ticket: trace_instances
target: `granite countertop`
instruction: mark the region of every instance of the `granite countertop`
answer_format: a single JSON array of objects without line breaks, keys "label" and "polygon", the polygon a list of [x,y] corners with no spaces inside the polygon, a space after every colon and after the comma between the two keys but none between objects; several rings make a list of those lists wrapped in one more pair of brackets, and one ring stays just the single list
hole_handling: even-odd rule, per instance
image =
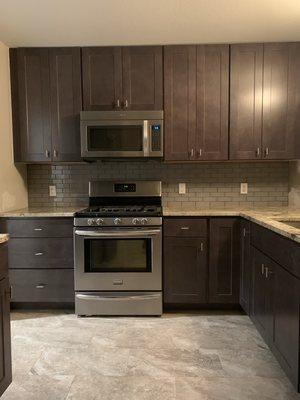
[{"label": "granite countertop", "polygon": [[282,207],[283,208],[268,208],[253,210],[237,209],[229,210],[205,209],[195,210],[181,209],[163,208],[163,216],[201,216],[205,217],[218,216],[230,217],[239,216],[249,220],[288,238],[300,243],[300,229],[292,227],[280,221],[300,221],[300,211]]},{"label": "granite countertop", "polygon": [[7,242],[9,239],[9,234],[0,234],[0,244]]},{"label": "granite countertop", "polygon": [[84,208],[85,207],[64,207],[60,208],[56,207],[48,208],[44,208],[26,208],[15,210],[0,213],[0,217],[7,217],[5,218],[12,217],[14,218],[23,217],[73,217],[74,213]]}]

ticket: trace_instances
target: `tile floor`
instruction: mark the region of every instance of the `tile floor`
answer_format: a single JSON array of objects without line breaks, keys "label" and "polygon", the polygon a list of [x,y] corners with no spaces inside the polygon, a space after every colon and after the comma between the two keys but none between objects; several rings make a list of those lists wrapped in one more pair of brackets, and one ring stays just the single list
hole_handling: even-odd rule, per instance
[{"label": "tile floor", "polygon": [[166,314],[161,318],[78,318],[69,312],[13,312],[12,317],[13,383],[0,400],[176,400],[299,400],[300,396],[294,390],[247,316],[236,314],[209,313],[191,314]]}]

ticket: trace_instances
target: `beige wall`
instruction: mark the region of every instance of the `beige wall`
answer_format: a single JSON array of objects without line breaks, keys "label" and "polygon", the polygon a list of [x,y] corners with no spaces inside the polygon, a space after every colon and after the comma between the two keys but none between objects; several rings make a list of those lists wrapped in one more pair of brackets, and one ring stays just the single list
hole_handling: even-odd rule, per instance
[{"label": "beige wall", "polygon": [[16,167],[13,162],[13,147],[12,132],[11,111],[10,88],[9,63],[9,57],[8,48],[0,41],[0,212],[20,208],[27,206],[26,171],[26,166],[22,166]]}]

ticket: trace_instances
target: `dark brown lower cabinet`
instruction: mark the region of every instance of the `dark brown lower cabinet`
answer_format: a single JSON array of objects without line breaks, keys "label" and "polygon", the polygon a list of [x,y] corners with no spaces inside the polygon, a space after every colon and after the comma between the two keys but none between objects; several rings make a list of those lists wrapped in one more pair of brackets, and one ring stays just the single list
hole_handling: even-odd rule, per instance
[{"label": "dark brown lower cabinet", "polygon": [[11,351],[11,342],[10,319],[10,289],[8,275],[7,250],[7,243],[3,243],[5,244],[0,244],[0,275],[1,273],[0,282],[0,397],[12,381]]},{"label": "dark brown lower cabinet", "polygon": [[299,392],[299,368],[300,330],[299,326],[300,306],[300,280],[259,250],[252,247],[253,256],[252,269],[253,278],[252,293],[250,316],[257,328],[291,381]]},{"label": "dark brown lower cabinet", "polygon": [[250,310],[250,304],[251,292],[250,294],[251,286],[251,259],[250,236],[250,227],[251,223],[243,218],[240,222],[240,285],[239,296],[240,304],[244,311],[249,314]]},{"label": "dark brown lower cabinet", "polygon": [[8,256],[9,272],[11,288],[11,304],[13,308],[42,308],[49,307],[57,308],[64,307],[68,308],[73,306],[75,297],[74,288],[74,266],[73,243],[73,219],[68,217],[56,218],[0,218],[0,228],[4,231],[9,233],[11,238],[8,244]]},{"label": "dark brown lower cabinet", "polygon": [[239,219],[235,218],[210,218],[210,234],[209,263],[209,302],[218,304],[229,303],[239,303],[239,236]]},{"label": "dark brown lower cabinet", "polygon": [[207,265],[206,238],[190,237],[166,237],[164,244],[164,303],[194,304],[207,302],[206,290],[207,274]]},{"label": "dark brown lower cabinet", "polygon": [[269,344],[272,336],[272,310],[273,288],[273,272],[270,271],[266,276],[266,269],[268,264],[268,258],[260,251],[254,248],[253,249],[252,279],[252,300],[251,315],[252,319],[265,341]]},{"label": "dark brown lower cabinet", "polygon": [[299,391],[299,376],[300,372],[299,365],[300,361],[299,357],[300,343],[299,321],[300,311],[300,280],[295,277],[280,266],[274,264],[273,289],[273,326],[274,328],[272,340],[272,350],[279,362],[294,385]]},{"label": "dark brown lower cabinet", "polygon": [[10,320],[10,290],[8,277],[0,281],[0,339],[1,337],[0,344],[0,397],[12,381],[11,351],[11,343]]}]

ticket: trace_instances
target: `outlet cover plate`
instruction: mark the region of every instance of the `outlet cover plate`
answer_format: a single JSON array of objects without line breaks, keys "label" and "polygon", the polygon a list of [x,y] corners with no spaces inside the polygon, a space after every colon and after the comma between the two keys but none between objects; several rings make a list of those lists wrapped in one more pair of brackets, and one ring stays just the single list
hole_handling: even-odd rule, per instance
[{"label": "outlet cover plate", "polygon": [[186,194],[186,183],[179,183],[179,194]]},{"label": "outlet cover plate", "polygon": [[240,193],[245,195],[248,194],[248,183],[241,183],[240,186]]},{"label": "outlet cover plate", "polygon": [[54,185],[50,185],[49,188],[49,196],[52,197],[56,197],[57,193],[56,195],[56,186]]}]

